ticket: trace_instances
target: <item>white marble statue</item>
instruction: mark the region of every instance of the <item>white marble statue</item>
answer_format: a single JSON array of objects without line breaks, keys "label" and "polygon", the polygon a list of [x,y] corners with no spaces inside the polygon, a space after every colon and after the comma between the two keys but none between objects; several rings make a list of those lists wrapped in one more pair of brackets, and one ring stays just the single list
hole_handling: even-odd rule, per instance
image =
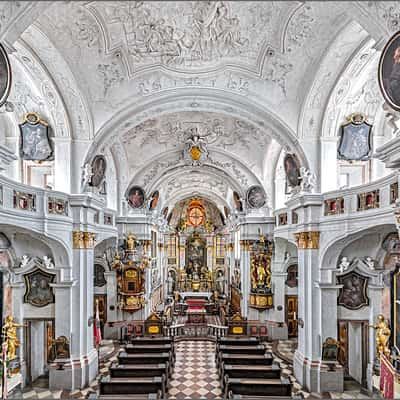
[{"label": "white marble statue", "polygon": [[20,267],[22,268],[26,267],[29,262],[32,259],[29,256],[25,255],[23,255],[20,262]]},{"label": "white marble statue", "polygon": [[347,270],[350,265],[350,262],[349,262],[347,257],[345,255],[344,258],[343,256],[339,265],[339,269],[341,274],[342,274]]},{"label": "white marble statue", "polygon": [[93,169],[90,163],[86,163],[81,169],[82,169],[82,183],[84,187],[89,184],[93,175]]},{"label": "white marble statue", "polygon": [[368,266],[370,269],[374,270],[375,268],[375,262],[372,258],[368,256],[367,258],[366,256],[365,262]]},{"label": "white marble statue", "polygon": [[300,178],[301,180],[300,185],[301,191],[307,192],[311,192],[312,190],[316,185],[316,175],[306,168],[304,167],[300,167]]},{"label": "white marble statue", "polygon": [[42,261],[43,259],[43,263],[46,269],[54,269],[55,267],[55,266],[52,259],[49,257],[45,255],[44,257],[43,255]]}]

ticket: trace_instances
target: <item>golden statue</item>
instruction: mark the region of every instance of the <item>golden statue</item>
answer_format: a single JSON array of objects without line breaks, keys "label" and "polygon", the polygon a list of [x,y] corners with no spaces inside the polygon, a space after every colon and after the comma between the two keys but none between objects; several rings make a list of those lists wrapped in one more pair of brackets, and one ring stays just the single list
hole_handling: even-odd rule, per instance
[{"label": "golden statue", "polygon": [[382,314],[378,314],[378,323],[370,326],[376,329],[376,347],[378,355],[383,354],[388,357],[390,354],[390,350],[388,346],[389,339],[390,337],[391,331],[389,327]]},{"label": "golden statue", "polygon": [[119,254],[118,251],[115,255],[114,260],[111,265],[112,269],[121,269],[123,266],[123,262],[122,264],[121,259]]},{"label": "golden statue", "polygon": [[25,326],[24,325],[18,324],[13,321],[13,317],[10,315],[8,315],[5,320],[5,323],[2,328],[3,336],[7,344],[7,357],[9,361],[16,359],[16,349],[20,346],[20,342],[17,336],[17,332],[16,328]]},{"label": "golden statue", "polygon": [[135,242],[136,239],[135,236],[131,233],[127,235],[127,250],[132,251],[134,250]]},{"label": "golden statue", "polygon": [[207,233],[212,233],[213,231],[213,225],[212,221],[208,220],[205,223],[205,229]]},{"label": "golden statue", "polygon": [[251,263],[251,282],[252,288],[253,290],[257,289],[257,277],[256,266],[256,262],[255,258],[252,258]]},{"label": "golden statue", "polygon": [[257,268],[257,284],[263,286],[265,285],[266,271],[263,265],[263,264],[262,260],[259,260]]}]

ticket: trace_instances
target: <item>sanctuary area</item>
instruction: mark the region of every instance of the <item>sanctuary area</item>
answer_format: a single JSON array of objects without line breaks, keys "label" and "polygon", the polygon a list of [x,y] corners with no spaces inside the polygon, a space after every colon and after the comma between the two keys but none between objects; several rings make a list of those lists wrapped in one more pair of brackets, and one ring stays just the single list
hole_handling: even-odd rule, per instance
[{"label": "sanctuary area", "polygon": [[392,399],[400,397],[400,1],[0,1],[0,326],[0,386],[3,399],[179,400],[190,399]]}]

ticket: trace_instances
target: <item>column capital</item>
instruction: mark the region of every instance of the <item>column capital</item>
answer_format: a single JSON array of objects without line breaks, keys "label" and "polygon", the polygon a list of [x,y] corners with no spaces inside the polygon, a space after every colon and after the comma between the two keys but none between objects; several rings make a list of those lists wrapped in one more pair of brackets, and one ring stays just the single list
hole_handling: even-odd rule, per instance
[{"label": "column capital", "polygon": [[73,249],[92,249],[94,248],[94,244],[96,237],[96,233],[92,232],[82,231],[73,231],[72,236],[73,234]]},{"label": "column capital", "polygon": [[298,248],[299,249],[306,250],[310,250],[319,249],[320,232],[318,231],[306,231],[302,232],[294,233]]}]

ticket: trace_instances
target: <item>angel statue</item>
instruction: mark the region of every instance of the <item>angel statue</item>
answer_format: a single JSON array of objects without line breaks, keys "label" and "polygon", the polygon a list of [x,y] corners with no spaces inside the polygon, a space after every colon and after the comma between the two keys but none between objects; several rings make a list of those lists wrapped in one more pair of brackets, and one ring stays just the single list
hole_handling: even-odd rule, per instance
[{"label": "angel statue", "polygon": [[89,184],[94,173],[93,174],[93,169],[90,163],[86,163],[81,169],[82,169],[82,184],[84,188]]},{"label": "angel statue", "polygon": [[383,354],[388,357],[390,354],[390,350],[388,344],[391,332],[389,328],[388,324],[385,320],[384,316],[380,313],[378,316],[378,323],[369,326],[376,330],[376,348],[378,355]]},{"label": "angel statue", "polygon": [[311,192],[312,190],[316,185],[316,175],[306,168],[304,167],[300,167],[300,181],[301,179],[300,185],[301,191],[307,192]]},{"label": "angel statue", "polygon": [[25,326],[14,322],[12,315],[8,315],[5,320],[5,324],[3,325],[2,330],[3,337],[7,344],[7,357],[9,361],[13,360],[17,357],[16,352],[17,348],[20,346],[20,342],[17,336],[17,328]]}]

